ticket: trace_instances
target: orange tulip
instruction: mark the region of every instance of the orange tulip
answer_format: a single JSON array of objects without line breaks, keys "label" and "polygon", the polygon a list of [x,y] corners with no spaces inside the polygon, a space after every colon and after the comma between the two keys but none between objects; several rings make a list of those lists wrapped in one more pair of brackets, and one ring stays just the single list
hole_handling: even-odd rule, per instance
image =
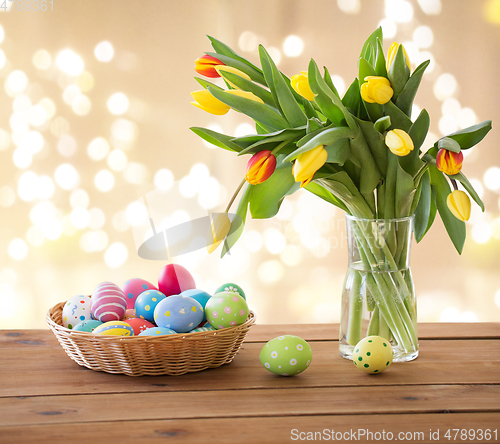
[{"label": "orange tulip", "polygon": [[248,162],[246,172],[245,178],[249,184],[256,185],[262,183],[268,179],[272,175],[275,170],[276,166],[276,158],[272,152],[268,150],[264,150],[257,153],[252,156]]},{"label": "orange tulip", "polygon": [[213,56],[205,55],[195,60],[195,71],[200,74],[207,77],[215,78],[220,77],[220,74],[216,71],[215,66],[219,65],[223,65],[225,64]]},{"label": "orange tulip", "polygon": [[438,169],[448,175],[453,175],[457,174],[461,171],[463,162],[463,155],[461,151],[458,153],[444,149],[440,149],[436,157],[436,165]]}]

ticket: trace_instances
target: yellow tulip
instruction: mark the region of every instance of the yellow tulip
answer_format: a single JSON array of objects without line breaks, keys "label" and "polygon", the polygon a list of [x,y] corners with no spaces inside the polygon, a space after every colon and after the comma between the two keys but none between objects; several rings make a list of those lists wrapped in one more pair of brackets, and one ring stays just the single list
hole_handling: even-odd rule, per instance
[{"label": "yellow tulip", "polygon": [[318,146],[298,156],[294,163],[292,171],[296,182],[301,182],[301,188],[308,184],[313,178],[318,169],[320,169],[326,162],[328,154],[323,145],[318,145]]},{"label": "yellow tulip", "polygon": [[392,153],[398,156],[405,156],[411,152],[414,148],[413,142],[410,136],[403,130],[399,129],[395,129],[390,131],[386,134],[385,141],[386,144]]},{"label": "yellow tulip", "polygon": [[[391,66],[393,63],[399,48],[400,44],[396,43],[398,42],[393,42],[389,48],[388,54],[386,62],[386,67],[387,71],[389,71]],[[407,65],[411,72],[411,65],[409,57],[403,45],[401,45],[406,59]]]},{"label": "yellow tulip", "polygon": [[225,239],[229,232],[231,225],[231,223],[227,213],[219,213],[210,215],[211,222],[210,229],[207,241],[207,250],[209,254],[216,250],[220,243]]},{"label": "yellow tulip", "polygon": [[200,90],[200,91],[191,92],[191,96],[196,100],[190,103],[195,106],[205,111],[215,115],[224,115],[229,111],[230,107],[216,98],[207,90]]},{"label": "yellow tulip", "polygon": [[301,70],[301,74],[291,76],[291,85],[294,90],[300,95],[310,101],[314,100],[315,95],[312,91],[309,84],[307,72]]},{"label": "yellow tulip", "polygon": [[387,78],[378,76],[368,76],[364,78],[365,82],[361,87],[361,95],[364,101],[370,103],[386,104],[392,97],[394,92],[391,86],[390,82]]},{"label": "yellow tulip", "polygon": [[241,90],[228,90],[227,93],[241,97],[258,102],[264,104],[264,102],[261,98],[250,92]]},{"label": "yellow tulip", "polygon": [[[227,72],[238,75],[238,76],[243,78],[251,82],[251,78],[245,73],[240,70],[236,69],[236,68],[225,65],[221,64],[223,65],[218,65],[214,67],[217,73],[222,76],[221,72]],[[225,79],[231,86],[237,89],[238,89],[238,87],[227,79]]]},{"label": "yellow tulip", "polygon": [[471,207],[471,203],[470,199],[467,194],[463,191],[455,190],[447,196],[447,205],[451,213],[458,219],[462,221],[467,221],[470,217]]}]

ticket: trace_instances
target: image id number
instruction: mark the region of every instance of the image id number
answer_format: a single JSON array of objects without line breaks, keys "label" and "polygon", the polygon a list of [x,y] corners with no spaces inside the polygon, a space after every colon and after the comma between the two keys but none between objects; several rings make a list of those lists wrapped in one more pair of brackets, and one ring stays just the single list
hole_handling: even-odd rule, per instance
[{"label": "image id number", "polygon": [[16,11],[53,11],[53,0],[1,0],[0,9],[6,12]]}]

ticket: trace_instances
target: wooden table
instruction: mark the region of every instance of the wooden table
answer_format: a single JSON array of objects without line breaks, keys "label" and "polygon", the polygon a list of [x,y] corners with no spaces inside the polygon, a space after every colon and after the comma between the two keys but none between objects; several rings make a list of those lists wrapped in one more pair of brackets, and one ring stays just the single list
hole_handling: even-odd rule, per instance
[{"label": "wooden table", "polygon": [[[363,373],[338,355],[338,325],[257,325],[252,328],[242,348],[232,363],[219,368],[177,377],[132,377],[96,372],[79,366],[67,357],[52,332],[44,330],[0,330],[0,443],[127,443],[275,443],[298,442],[332,438],[338,441],[366,440],[387,442],[390,438],[412,442],[432,442],[440,440],[446,442],[500,442],[500,323],[475,324],[419,324],[420,356],[415,362],[393,365],[383,374],[372,376]],[[264,343],[280,334],[295,334],[309,341],[313,351],[313,361],[308,370],[301,375],[289,378],[272,375],[259,363],[259,353]],[[461,439],[462,430],[472,430],[483,434],[483,440]],[[485,439],[485,429],[490,429],[490,440]]]}]

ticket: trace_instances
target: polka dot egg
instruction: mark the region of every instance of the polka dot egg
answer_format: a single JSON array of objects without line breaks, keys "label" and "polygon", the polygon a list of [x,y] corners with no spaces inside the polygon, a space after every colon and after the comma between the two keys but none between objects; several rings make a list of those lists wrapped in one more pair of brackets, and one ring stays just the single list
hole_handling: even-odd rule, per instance
[{"label": "polka dot egg", "polygon": [[208,301],[205,307],[205,312],[207,320],[214,328],[219,329],[235,326],[244,323],[248,316],[249,312],[248,306],[244,298],[233,292],[223,292],[215,295]]},{"label": "polka dot egg", "polygon": [[94,329],[103,324],[101,321],[95,320],[86,320],[77,324],[73,329],[75,331],[86,332],[91,333]]},{"label": "polka dot egg", "polygon": [[172,295],[161,301],[156,307],[154,315],[154,321],[158,326],[172,329],[177,332],[182,333],[188,332],[199,325],[203,318],[204,313],[203,308],[199,302],[192,298],[186,296],[176,295]]},{"label": "polka dot egg", "polygon": [[166,297],[164,294],[157,290],[147,290],[139,295],[136,300],[135,305],[136,316],[154,323],[154,312],[156,307],[160,301],[165,299]]},{"label": "polka dot egg", "polygon": [[223,285],[216,289],[215,294],[223,292],[232,292],[237,294],[246,299],[245,293],[241,287],[236,284],[232,283],[227,283]]},{"label": "polka dot egg", "polygon": [[308,368],[312,360],[312,350],[308,343],[300,337],[291,335],[284,335],[273,339],[266,344],[262,349],[260,353],[260,362],[267,370],[278,375],[285,376],[292,376],[303,372]]},{"label": "polka dot egg", "polygon": [[134,336],[134,331],[132,327],[126,323],[122,321],[109,321],[101,325],[94,329],[93,333],[97,335],[103,335],[124,336]]},{"label": "polka dot egg", "polygon": [[89,296],[77,295],[68,300],[63,308],[62,314],[62,318],[64,327],[71,329],[79,323],[83,321],[92,319],[91,310],[91,297]]},{"label": "polka dot egg", "polygon": [[158,290],[155,286],[149,282],[143,279],[139,278],[134,278],[126,281],[121,287],[127,299],[127,308],[132,310],[135,306],[135,302],[138,296],[143,292],[147,290]]},{"label": "polka dot egg", "polygon": [[357,368],[367,373],[373,374],[377,374],[382,372],[388,368],[392,362],[393,358],[393,350],[388,340],[379,336],[368,336],[363,339],[354,347],[353,356],[353,362]]}]

